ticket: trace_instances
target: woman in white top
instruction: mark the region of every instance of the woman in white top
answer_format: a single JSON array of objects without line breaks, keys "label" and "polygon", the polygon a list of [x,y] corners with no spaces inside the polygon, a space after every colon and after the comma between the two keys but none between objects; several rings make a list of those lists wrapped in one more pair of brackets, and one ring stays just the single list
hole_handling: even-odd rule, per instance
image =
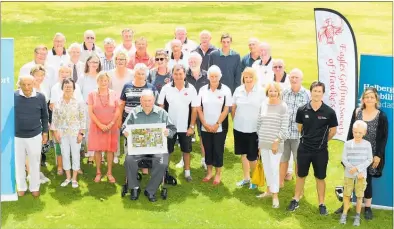
[{"label": "woman in white top", "polygon": [[[96,54],[92,54],[94,55],[89,56],[85,64],[85,68],[84,72],[85,74],[79,81],[83,98],[83,100],[86,104],[87,107],[87,101],[89,93],[98,89],[97,81],[96,79],[99,73],[102,69],[102,67],[99,56],[96,55]],[[93,165],[94,161],[94,152],[92,151],[88,151],[86,155],[89,158],[87,163]],[[87,120],[86,123],[90,123],[90,119],[89,115],[86,115]],[[87,125],[87,131],[86,136],[88,136],[89,129],[89,125]],[[85,146],[87,146],[87,139],[85,136]]]},{"label": "woman in white top", "polygon": [[279,201],[278,197],[279,189],[279,169],[281,156],[284,148],[284,142],[288,136],[288,127],[289,117],[287,111],[287,106],[285,102],[281,100],[281,89],[278,83],[272,82],[266,86],[266,95],[269,100],[262,103],[258,117],[257,126],[257,132],[259,139],[259,145],[267,186],[267,192],[261,194],[256,197],[260,198],[272,196],[272,208],[279,208]]},{"label": "woman in white top", "polygon": [[273,60],[272,69],[274,73],[273,81],[279,83],[279,84],[281,87],[282,91],[290,87],[290,82],[289,75],[285,72],[285,68],[284,61],[281,59],[275,59]]},{"label": "woman in white top", "polygon": [[[50,103],[49,107],[52,112],[54,108],[54,104],[60,101],[63,96],[63,91],[61,87],[62,83],[64,79],[67,79],[72,77],[72,69],[66,66],[62,66],[59,70],[58,82],[51,88],[50,99]],[[60,145],[57,141],[55,144],[55,150],[57,161],[57,165],[58,169],[57,170],[58,175],[63,175],[63,171],[61,149]],[[73,95],[77,100],[81,101],[82,99],[81,91],[80,87],[76,84],[75,85],[75,89],[73,93]],[[53,131],[51,131],[53,137]]]},{"label": "woman in white top", "polygon": [[205,162],[207,166],[207,174],[203,181],[204,182],[209,182],[213,176],[213,167],[215,167],[216,172],[213,185],[218,185],[221,181],[221,169],[223,165],[223,156],[225,144],[226,132],[222,130],[229,127],[226,126],[227,122],[222,122],[227,118],[229,109],[232,105],[232,99],[231,90],[225,85],[219,82],[222,75],[220,68],[213,64],[208,70],[209,84],[202,87],[199,91],[198,98],[202,105],[198,107],[198,115],[202,125],[201,130],[201,136],[205,152]]},{"label": "woman in white top", "polygon": [[241,155],[244,179],[237,183],[237,186],[250,185],[251,190],[257,186],[251,183],[250,182],[250,170],[253,171],[255,167],[258,154],[258,145],[257,124],[259,109],[262,103],[265,98],[264,89],[257,85],[257,75],[256,70],[250,67],[246,67],[242,74],[241,79],[242,85],[236,88],[233,96],[232,115],[233,119],[234,145],[235,155]]},{"label": "woman in white top", "polygon": [[[122,93],[123,88],[126,83],[128,83],[132,82],[133,78],[133,71],[127,68],[128,58],[126,53],[124,52],[119,52],[115,54],[115,69],[112,70],[107,73],[110,77],[110,89],[114,90],[118,96]],[[121,134],[119,132],[118,145],[118,149],[114,156],[114,163],[116,164],[120,163],[118,158],[120,155],[120,136]]]}]

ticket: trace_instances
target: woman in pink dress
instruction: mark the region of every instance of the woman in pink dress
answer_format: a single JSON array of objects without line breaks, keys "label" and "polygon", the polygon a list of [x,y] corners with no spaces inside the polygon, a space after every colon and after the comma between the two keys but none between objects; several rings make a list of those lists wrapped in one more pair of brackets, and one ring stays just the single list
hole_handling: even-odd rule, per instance
[{"label": "woman in pink dress", "polygon": [[96,182],[100,182],[102,177],[101,174],[101,152],[105,152],[107,156],[108,169],[107,174],[108,181],[111,183],[115,183],[115,179],[112,175],[112,167],[114,154],[117,150],[118,144],[118,136],[119,130],[117,125],[115,125],[120,113],[118,108],[119,104],[119,95],[113,90],[109,89],[110,79],[107,73],[100,73],[97,78],[98,89],[91,92],[88,97],[88,108],[90,119],[90,128],[88,136],[88,151],[95,151],[95,159],[97,171],[94,181]]}]

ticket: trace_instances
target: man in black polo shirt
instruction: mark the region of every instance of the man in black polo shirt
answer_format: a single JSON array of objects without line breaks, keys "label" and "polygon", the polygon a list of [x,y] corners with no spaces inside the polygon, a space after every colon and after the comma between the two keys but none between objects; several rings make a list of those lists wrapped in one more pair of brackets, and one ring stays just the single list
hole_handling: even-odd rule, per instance
[{"label": "man in black polo shirt", "polygon": [[325,86],[323,82],[314,81],[310,87],[311,95],[311,101],[297,110],[296,121],[298,124],[298,129],[301,134],[300,142],[297,153],[297,163],[298,167],[295,194],[288,208],[289,211],[293,211],[299,207],[299,199],[305,183],[305,179],[308,175],[310,164],[312,164],[317,187],[319,202],[319,207],[320,215],[327,215],[328,213],[324,203],[325,193],[325,183],[326,171],[329,157],[328,155],[327,144],[329,140],[331,140],[336,133],[336,128],[338,125],[336,114],[334,110],[322,102],[322,98],[325,91]]}]

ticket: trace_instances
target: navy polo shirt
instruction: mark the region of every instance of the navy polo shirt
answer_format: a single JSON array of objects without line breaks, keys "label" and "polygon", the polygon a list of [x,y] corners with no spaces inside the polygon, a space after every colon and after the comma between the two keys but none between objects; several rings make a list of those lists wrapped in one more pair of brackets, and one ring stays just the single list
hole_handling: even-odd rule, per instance
[{"label": "navy polo shirt", "polygon": [[324,103],[322,103],[321,107],[316,111],[312,109],[310,102],[297,109],[296,119],[296,123],[304,125],[302,127],[300,143],[304,145],[302,146],[309,151],[316,151],[320,152],[327,149],[328,137],[330,128],[338,126],[337,117],[335,111]]}]

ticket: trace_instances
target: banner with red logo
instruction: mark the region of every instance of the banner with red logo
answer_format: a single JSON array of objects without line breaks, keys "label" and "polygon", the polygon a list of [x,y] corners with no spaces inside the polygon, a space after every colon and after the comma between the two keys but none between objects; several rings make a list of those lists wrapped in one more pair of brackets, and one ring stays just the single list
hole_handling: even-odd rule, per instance
[{"label": "banner with red logo", "polygon": [[320,8],[314,8],[315,17],[317,48],[318,70],[319,80],[325,84],[325,93],[323,99],[325,103],[335,110],[338,121],[337,133],[333,138],[338,140],[346,141],[348,131],[351,119],[352,113],[357,103],[357,85],[358,71],[357,48],[354,33],[350,24],[344,16],[338,12],[330,9]]}]

